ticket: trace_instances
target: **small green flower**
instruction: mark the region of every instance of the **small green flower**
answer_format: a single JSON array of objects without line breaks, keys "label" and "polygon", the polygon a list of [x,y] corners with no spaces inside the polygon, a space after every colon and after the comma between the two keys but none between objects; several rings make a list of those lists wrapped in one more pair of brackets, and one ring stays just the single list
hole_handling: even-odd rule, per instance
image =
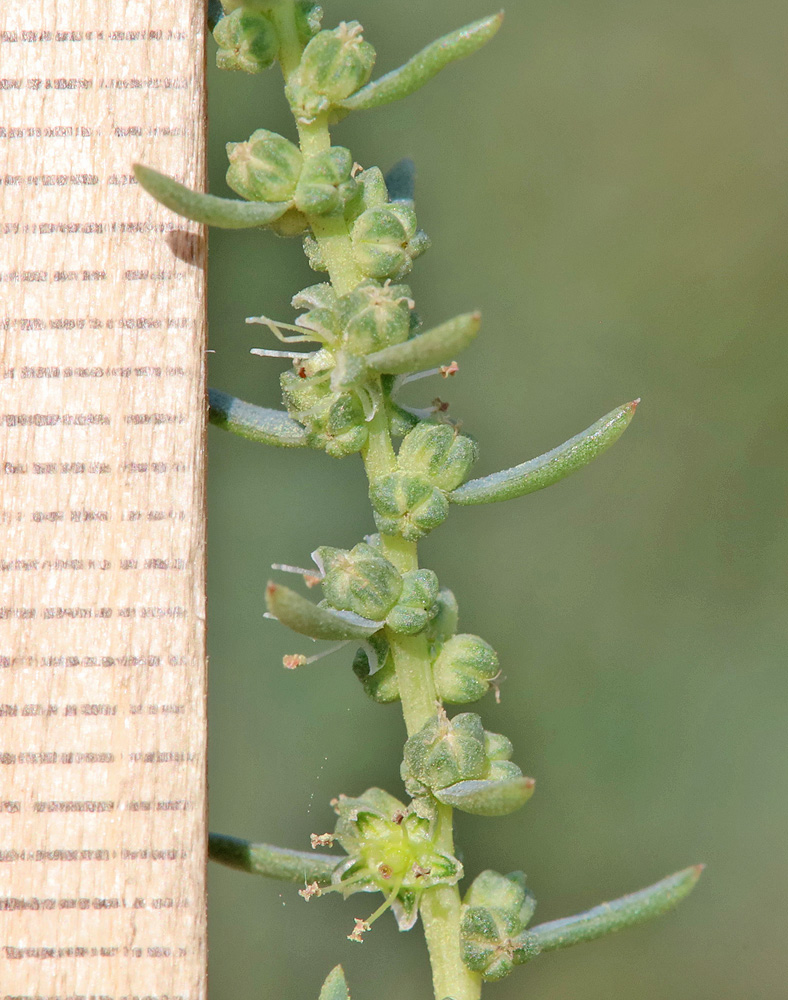
[{"label": "small green flower", "polygon": [[332,878],[333,886],[346,896],[362,891],[382,891],[387,898],[379,909],[363,923],[366,930],[390,905],[401,930],[408,930],[415,924],[423,891],[438,884],[454,885],[462,878],[463,868],[457,858],[437,848],[431,822],[415,813],[398,800],[381,789],[373,788],[357,798],[339,797],[333,805],[339,817],[334,835],[349,857],[337,867]]}]

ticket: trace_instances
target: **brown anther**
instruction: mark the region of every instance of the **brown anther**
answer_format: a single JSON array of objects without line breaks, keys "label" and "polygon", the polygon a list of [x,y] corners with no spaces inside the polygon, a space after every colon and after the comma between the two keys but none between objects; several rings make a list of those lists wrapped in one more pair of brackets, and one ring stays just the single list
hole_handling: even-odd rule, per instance
[{"label": "brown anther", "polygon": [[353,932],[347,936],[348,940],[360,943],[363,943],[363,934],[370,929],[370,926],[364,919],[354,918],[355,922],[355,926]]},{"label": "brown anther", "polygon": [[335,813],[339,814],[339,810],[340,798],[332,798],[329,803],[329,804],[335,812]]},{"label": "brown anther", "polygon": [[319,847],[333,846],[334,840],[334,834],[327,833],[322,835],[312,834],[310,836],[310,840],[312,848],[315,849]]},{"label": "brown anther", "polygon": [[351,172],[351,176],[354,180],[363,170],[363,167],[359,162],[354,162]]},{"label": "brown anther", "polygon": [[419,864],[414,863],[412,870],[414,875],[418,878],[427,876],[431,873],[431,869],[421,867]]},{"label": "brown anther", "polygon": [[302,379],[307,379],[307,372],[305,366],[301,365],[298,370],[298,376]]},{"label": "brown anther", "polygon": [[313,574],[304,575],[304,581],[306,585],[310,589],[321,583],[321,577]]},{"label": "brown anther", "polygon": [[393,874],[392,868],[388,864],[382,863],[378,866],[378,871],[382,878],[387,880],[391,878]]},{"label": "brown anther", "polygon": [[392,817],[392,821],[398,825],[400,825],[406,817],[407,813],[401,810],[397,810]]},{"label": "brown anther", "polygon": [[501,705],[501,694],[500,685],[496,682],[502,678],[502,671],[500,671],[490,680],[490,684],[493,690],[496,704]]},{"label": "brown anther", "polygon": [[441,399],[436,397],[432,402],[432,406],[435,412],[444,413],[448,411],[450,404],[441,400]]},{"label": "brown anther", "polygon": [[294,654],[292,655],[287,655],[283,657],[283,666],[289,670],[294,670],[299,667],[304,666],[307,662],[307,657],[302,654]]},{"label": "brown anther", "polygon": [[298,893],[307,903],[313,896],[318,897],[322,895],[322,890],[316,881],[307,885],[303,890],[299,890]]},{"label": "brown anther", "polygon": [[459,366],[456,361],[452,361],[449,365],[441,366],[440,373],[443,378],[447,378],[456,374],[459,370]]}]

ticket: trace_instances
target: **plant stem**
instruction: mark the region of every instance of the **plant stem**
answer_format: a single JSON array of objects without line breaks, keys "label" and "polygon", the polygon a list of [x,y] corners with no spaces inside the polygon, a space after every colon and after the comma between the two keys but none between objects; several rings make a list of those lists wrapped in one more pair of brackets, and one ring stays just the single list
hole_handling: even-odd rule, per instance
[{"label": "plant stem", "polygon": [[[460,955],[460,895],[457,886],[432,887],[424,892],[420,910],[433,972],[433,981],[436,1000],[480,1000],[481,978],[467,969]],[[438,703],[427,642],[424,636],[406,636],[386,630],[394,661],[408,735],[417,731],[436,714]],[[309,223],[327,268],[332,285],[339,296],[351,292],[364,278],[355,260],[347,222],[341,214],[333,217],[309,217]],[[369,438],[362,454],[369,482],[396,470],[396,461],[386,409],[381,404],[369,424]],[[280,60],[286,82],[297,69],[303,50],[297,31],[294,2],[286,2],[274,9],[272,15],[280,40]],[[331,148],[327,115],[321,114],[311,121],[297,120],[301,152],[306,157]],[[417,545],[400,537],[382,535],[383,552],[402,574],[418,568]],[[436,843],[441,849],[453,854],[452,808],[436,803],[437,815]]]}]

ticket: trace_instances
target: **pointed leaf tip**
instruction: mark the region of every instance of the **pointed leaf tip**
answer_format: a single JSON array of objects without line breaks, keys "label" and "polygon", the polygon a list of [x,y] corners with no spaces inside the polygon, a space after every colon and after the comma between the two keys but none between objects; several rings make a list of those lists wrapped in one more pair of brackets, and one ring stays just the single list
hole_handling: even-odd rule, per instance
[{"label": "pointed leaf tip", "polygon": [[469,481],[448,495],[449,501],[462,505],[472,505],[497,502],[523,496],[553,484],[586,465],[617,441],[631,421],[640,400],[635,400],[613,410],[587,429],[551,451],[522,464],[482,478]]},{"label": "pointed leaf tip", "polygon": [[341,107],[348,110],[367,110],[407,97],[419,89],[450,63],[470,55],[479,49],[497,33],[503,20],[503,11],[471,23],[438,39],[423,49],[403,65],[367,85],[341,103]]},{"label": "pointed leaf tip", "polygon": [[678,872],[653,885],[610,902],[604,903],[584,913],[539,925],[528,930],[543,951],[555,950],[610,934],[662,914],[673,908],[693,890],[705,866],[695,865]]},{"label": "pointed leaf tip", "polygon": [[344,972],[341,965],[337,965],[328,976],[324,983],[320,993],[319,1000],[350,1000],[350,997]]},{"label": "pointed leaf tip", "polygon": [[159,202],[177,214],[201,224],[231,229],[253,228],[267,225],[281,217],[290,207],[289,203],[281,202],[277,203],[253,202],[222,198],[192,190],[174,179],[142,164],[133,164],[133,171],[138,183]]}]

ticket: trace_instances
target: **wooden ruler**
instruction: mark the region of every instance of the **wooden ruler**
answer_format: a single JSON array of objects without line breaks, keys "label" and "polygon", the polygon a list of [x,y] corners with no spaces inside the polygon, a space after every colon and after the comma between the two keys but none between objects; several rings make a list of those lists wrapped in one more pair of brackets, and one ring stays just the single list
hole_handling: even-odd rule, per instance
[{"label": "wooden ruler", "polygon": [[154,204],[133,182],[130,164],[138,159],[200,188],[204,181],[204,12],[202,0],[4,0],[0,5],[0,671],[0,1000],[202,1000],[205,996],[205,901],[204,402],[205,252],[203,232]]}]

